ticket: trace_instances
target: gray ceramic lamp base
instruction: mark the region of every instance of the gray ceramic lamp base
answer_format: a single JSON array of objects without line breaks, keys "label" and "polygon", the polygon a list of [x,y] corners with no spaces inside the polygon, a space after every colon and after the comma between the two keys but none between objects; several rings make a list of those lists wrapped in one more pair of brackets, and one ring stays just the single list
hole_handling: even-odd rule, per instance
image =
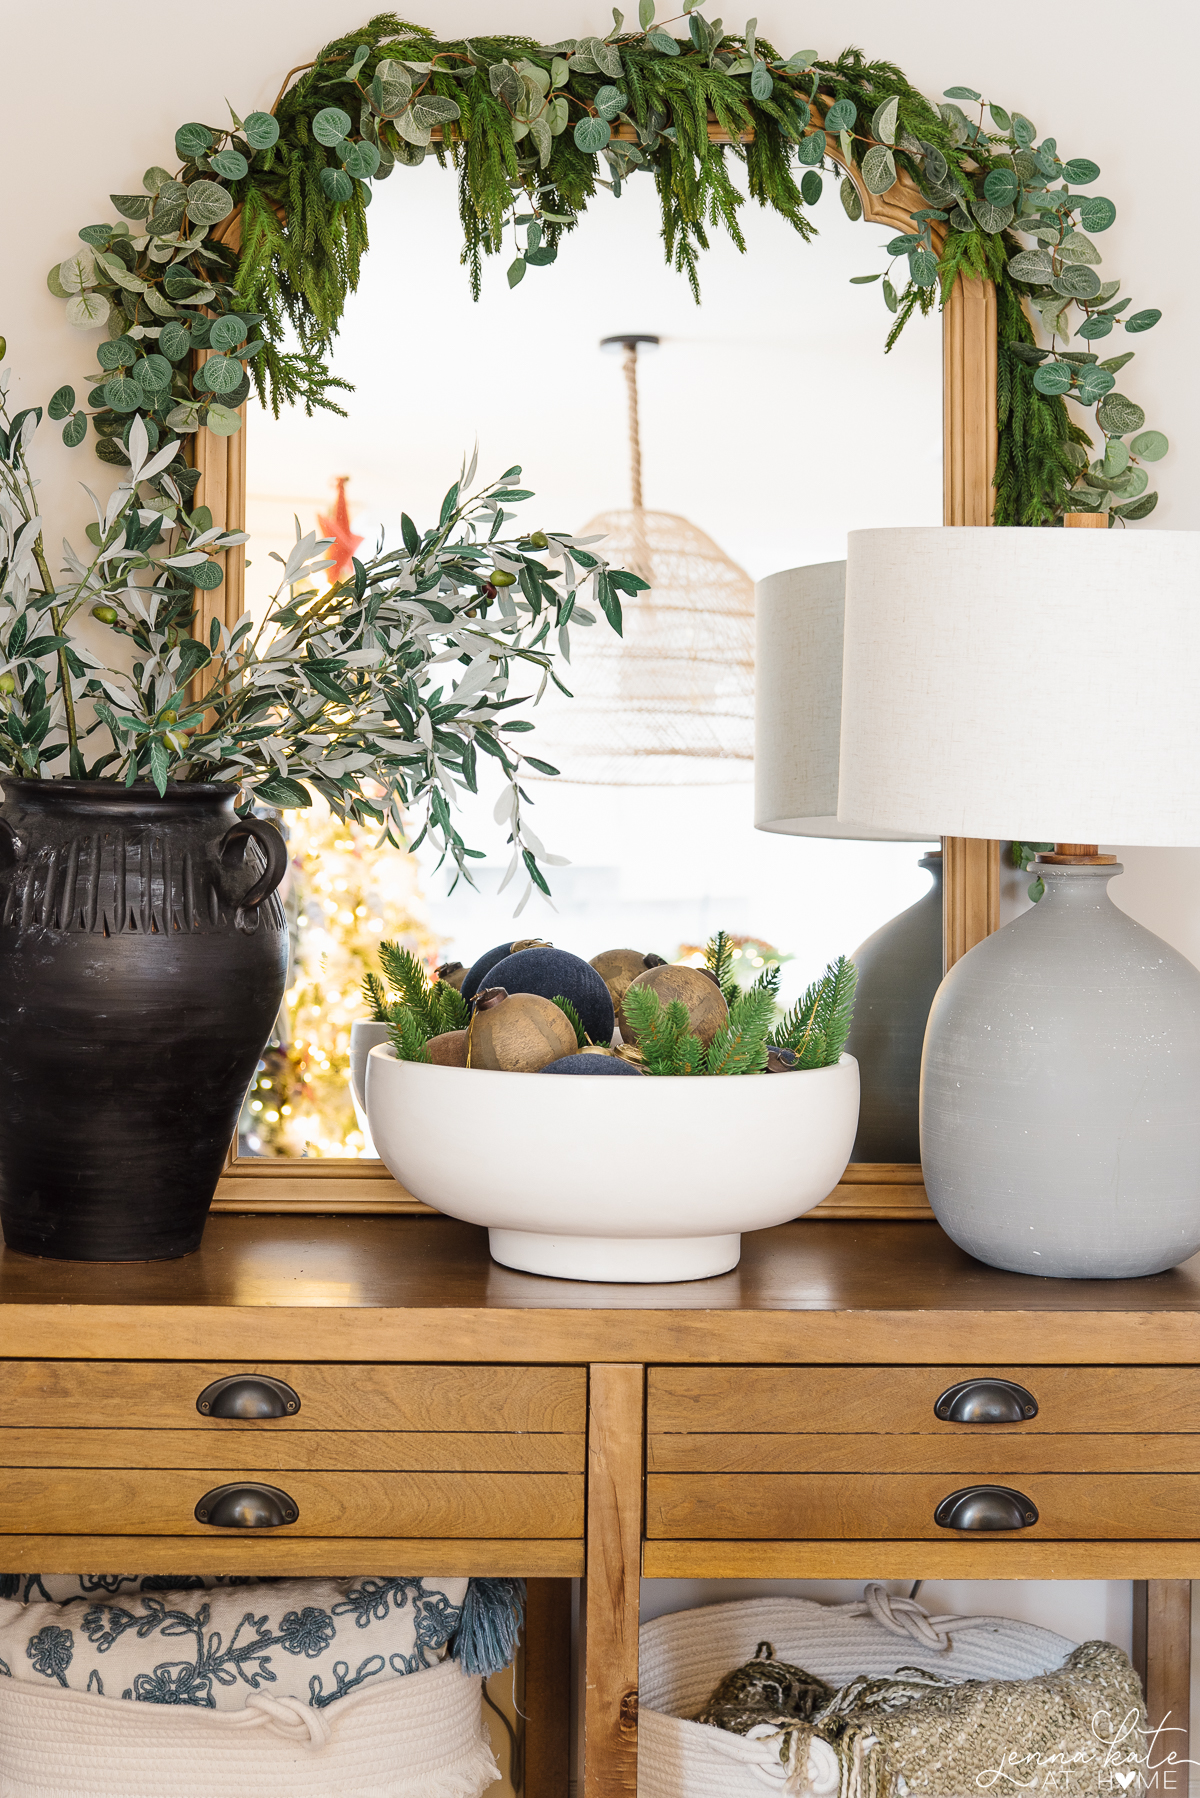
[{"label": "gray ceramic lamp base", "polygon": [[1140,1277],[1170,1269],[1200,1249],[1200,970],[1117,908],[1105,891],[1120,864],[1101,866],[1042,866],[1045,895],[1038,905],[972,949],[945,977],[931,1010],[922,1061],[921,1148],[927,1194],[938,1221],[960,1247],[991,1266],[1022,1273],[1079,1279]]}]

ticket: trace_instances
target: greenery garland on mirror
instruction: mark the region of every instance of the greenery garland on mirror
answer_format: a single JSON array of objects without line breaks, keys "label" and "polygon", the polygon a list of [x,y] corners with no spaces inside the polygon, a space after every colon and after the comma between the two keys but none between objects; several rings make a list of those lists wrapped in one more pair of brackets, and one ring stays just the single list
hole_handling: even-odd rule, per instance
[{"label": "greenery garland on mirror", "polygon": [[[511,230],[510,285],[554,260],[600,185],[617,194],[635,173],[650,174],[660,194],[664,251],[699,296],[698,259],[716,228],[745,249],[738,213],[748,197],[782,215],[808,240],[833,140],[870,194],[886,193],[906,174],[927,202],[887,248],[893,260],[881,283],[894,341],[911,315],[944,300],[960,272],[997,284],[999,449],[995,512],[997,524],[1054,525],[1068,511],[1102,511],[1121,521],[1145,518],[1157,503],[1144,467],[1167,452],[1167,440],[1114,385],[1132,350],[1103,360],[1092,347],[1119,326],[1135,335],[1159,321],[1158,310],[1128,311],[1117,280],[1102,281],[1094,238],[1116,219],[1111,200],[1079,192],[1101,174],[1093,161],[1068,159],[1024,117],[959,86],[933,105],[893,66],[849,49],[832,61],[807,48],[785,58],[748,26],[730,34],[685,3],[686,36],[655,23],[655,0],[640,0],[638,31],[626,31],[619,11],[609,34],[546,45],[515,35],[448,41],[386,13],[328,45],[272,109],[218,127],[188,122],[176,134],[177,169],[149,168],[140,193],[111,196],[121,221],[81,229],[83,248],[49,272],[73,326],[107,328],[89,404],[100,457],[124,466],[133,418],[143,417],[154,449],[160,430],[234,432],[252,383],[265,403],[339,408],[328,360],[368,242],[366,215],[373,183],[432,154],[457,169],[466,267],[478,295],[483,256],[501,254]],[[86,438],[89,416],[64,385],[49,406],[70,445]],[[1089,461],[1090,436],[1064,401],[1094,412],[1103,451]],[[242,207],[240,251],[220,242],[221,227]],[[853,219],[864,210],[852,180],[840,179],[841,202]],[[1039,348],[1029,314],[1038,314],[1051,345]],[[709,142],[710,116],[732,141]],[[731,178],[734,164],[744,169],[745,194]]]}]

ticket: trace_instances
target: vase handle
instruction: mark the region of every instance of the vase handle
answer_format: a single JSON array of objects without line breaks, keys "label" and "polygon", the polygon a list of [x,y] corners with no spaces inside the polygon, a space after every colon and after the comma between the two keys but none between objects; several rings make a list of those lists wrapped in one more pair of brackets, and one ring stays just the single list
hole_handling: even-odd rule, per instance
[{"label": "vase handle", "polygon": [[244,909],[256,909],[277,888],[286,873],[288,862],[287,847],[281,834],[273,825],[251,816],[237,821],[222,840],[218,853],[223,866],[231,848],[252,838],[264,852],[267,864],[265,872],[246,894],[236,902]]}]

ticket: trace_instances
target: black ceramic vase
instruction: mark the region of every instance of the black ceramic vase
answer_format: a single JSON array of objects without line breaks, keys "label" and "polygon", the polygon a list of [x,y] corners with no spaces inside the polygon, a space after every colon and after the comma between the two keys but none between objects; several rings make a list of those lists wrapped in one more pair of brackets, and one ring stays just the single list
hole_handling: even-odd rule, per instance
[{"label": "black ceramic vase", "polygon": [[916,1162],[920,1161],[919,1100],[922,1048],[931,1004],[943,977],[943,888],[941,852],[921,857],[919,865],[933,874],[933,884],[926,895],[872,934],[852,955],[858,971],[854,1018],[846,1049],[859,1061],[861,1089],[860,1123],[851,1158],[854,1162]]},{"label": "black ceramic vase", "polygon": [[61,1259],[126,1261],[177,1257],[197,1248],[242,1101],[278,1012],[286,978],[288,943],[283,911],[275,892],[288,863],[280,833],[256,818],[237,819],[232,786],[170,785],[163,799],[148,784],[128,788],[102,781],[4,779],[0,821],[0,1222],[9,1249]]}]

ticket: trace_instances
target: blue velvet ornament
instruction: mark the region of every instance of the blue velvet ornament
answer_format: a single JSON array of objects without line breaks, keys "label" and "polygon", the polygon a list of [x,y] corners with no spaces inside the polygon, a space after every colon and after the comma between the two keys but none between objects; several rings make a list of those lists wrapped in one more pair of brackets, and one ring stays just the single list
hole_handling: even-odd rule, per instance
[{"label": "blue velvet ornament", "polygon": [[475,961],[462,981],[459,989],[464,999],[471,1000],[482,985],[495,983],[486,979],[492,968],[517,950],[519,943],[535,946],[550,947],[537,939],[520,939],[500,944],[485,952]]},{"label": "blue velvet ornament", "polygon": [[608,1075],[631,1075],[642,1078],[642,1069],[619,1057],[584,1052],[559,1059],[543,1067],[539,1072],[546,1074],[603,1076]]},{"label": "blue velvet ornament", "polygon": [[606,1047],[611,1041],[615,1026],[615,1015],[610,993],[601,975],[581,958],[561,949],[546,946],[524,949],[493,965],[487,971],[487,985],[504,987],[509,994],[532,993],[551,1000],[561,996],[574,1004],[589,1039]]}]

